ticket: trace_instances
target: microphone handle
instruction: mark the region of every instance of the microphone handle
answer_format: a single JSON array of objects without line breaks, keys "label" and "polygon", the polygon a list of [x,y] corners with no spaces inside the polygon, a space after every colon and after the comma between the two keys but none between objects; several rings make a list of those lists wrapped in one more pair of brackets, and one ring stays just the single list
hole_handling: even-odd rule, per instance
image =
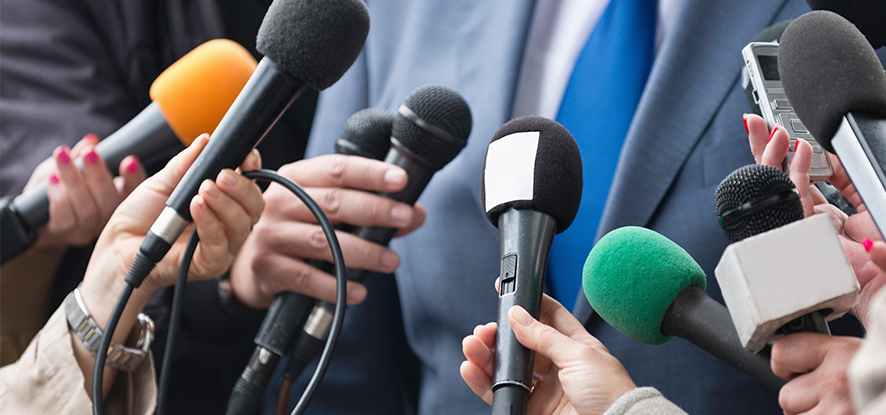
[{"label": "microphone handle", "polygon": [[[179,139],[167,123],[157,103],[153,102],[129,122],[95,146],[95,150],[105,162],[114,177],[119,174],[118,169],[120,163],[127,155],[133,155],[143,161],[171,148],[179,143]],[[47,184],[42,182],[2,206],[2,263],[28,249],[36,241],[36,229],[49,221],[49,202],[46,191]],[[78,159],[74,162],[82,171],[82,162]]]},{"label": "microphone handle", "polygon": [[710,297],[700,286],[692,285],[679,292],[665,314],[661,326],[662,334],[671,335],[685,339],[718,358],[750,376],[771,389],[778,390],[787,382],[772,373],[770,362],[770,345],[755,355],[743,348],[727,308]]},{"label": "microphone handle", "polygon": [[831,145],[834,149],[853,184],[882,235],[886,235],[886,186],[886,132],[886,119],[882,115],[865,112],[851,112],[846,114],[831,141]]},{"label": "microphone handle", "polygon": [[556,221],[549,215],[535,211],[510,208],[500,215],[498,225],[501,241],[501,263],[496,342],[494,360],[493,390],[494,394],[491,414],[496,415],[524,415],[526,412],[535,354],[519,343],[508,321],[507,314],[514,305],[520,305],[535,318],[539,317],[546,265],[556,228]]}]

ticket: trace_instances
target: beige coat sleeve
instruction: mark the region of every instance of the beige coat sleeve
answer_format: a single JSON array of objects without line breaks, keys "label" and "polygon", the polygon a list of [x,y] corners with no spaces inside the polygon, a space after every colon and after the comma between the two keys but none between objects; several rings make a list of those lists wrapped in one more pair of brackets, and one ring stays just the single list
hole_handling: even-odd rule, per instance
[{"label": "beige coat sleeve", "polygon": [[[18,361],[0,369],[0,414],[34,414],[41,413],[82,414],[87,415],[92,413],[92,404],[84,386],[84,377],[74,357],[72,341],[80,341],[69,332],[63,307],[59,307],[43,328],[31,342]],[[156,402],[157,391],[152,358],[146,360],[138,369],[130,373],[118,371],[114,385],[105,401],[105,412],[111,414],[153,414]]]}]

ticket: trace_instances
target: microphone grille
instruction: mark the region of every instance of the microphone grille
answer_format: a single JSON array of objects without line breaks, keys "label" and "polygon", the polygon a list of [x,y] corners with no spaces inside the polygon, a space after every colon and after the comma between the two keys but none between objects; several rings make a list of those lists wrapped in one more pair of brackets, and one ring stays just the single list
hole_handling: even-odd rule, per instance
[{"label": "microphone grille", "polygon": [[723,229],[731,242],[736,242],[757,234],[803,219],[803,208],[795,187],[786,173],[775,167],[760,165],[748,165],[735,170],[720,183],[715,194],[715,207]]},{"label": "microphone grille", "polygon": [[390,148],[390,139],[394,115],[385,109],[375,108],[368,108],[354,114],[348,119],[340,138],[336,143],[336,152],[340,154],[350,154],[378,160],[384,159]]},{"label": "microphone grille", "polygon": [[414,89],[405,99],[394,118],[392,136],[410,151],[439,169],[455,158],[465,145],[472,127],[472,118],[470,109],[464,99],[455,91],[445,86],[430,84]]}]

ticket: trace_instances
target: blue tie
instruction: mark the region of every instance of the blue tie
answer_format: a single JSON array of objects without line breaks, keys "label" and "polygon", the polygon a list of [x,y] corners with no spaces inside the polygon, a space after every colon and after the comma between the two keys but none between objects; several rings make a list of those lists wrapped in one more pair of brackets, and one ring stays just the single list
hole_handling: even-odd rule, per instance
[{"label": "blue tie", "polygon": [[657,0],[611,0],[589,38],[577,61],[563,98],[557,120],[572,133],[581,152],[583,168],[583,188],[581,204],[576,218],[570,228],[555,237],[549,261],[548,280],[555,298],[571,310],[580,290],[583,265],[593,243],[623,143],[650,71],[654,57]]}]

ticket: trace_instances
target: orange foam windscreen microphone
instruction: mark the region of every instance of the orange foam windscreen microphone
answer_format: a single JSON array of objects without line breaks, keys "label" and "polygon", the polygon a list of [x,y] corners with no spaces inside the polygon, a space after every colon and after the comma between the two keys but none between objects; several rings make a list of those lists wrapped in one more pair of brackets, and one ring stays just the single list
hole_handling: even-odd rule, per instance
[{"label": "orange foam windscreen microphone", "polygon": [[[95,149],[115,176],[121,160],[132,154],[141,160],[148,159],[182,143],[187,146],[200,134],[213,132],[256,68],[257,62],[247,50],[235,42],[224,39],[215,39],[200,45],[173,64],[157,77],[150,89],[150,96],[153,102],[128,123],[99,143]],[[5,200],[0,209],[0,255],[3,263],[30,247],[36,239],[36,229],[49,221],[49,203],[46,193],[46,184],[44,183],[10,200]]]}]

